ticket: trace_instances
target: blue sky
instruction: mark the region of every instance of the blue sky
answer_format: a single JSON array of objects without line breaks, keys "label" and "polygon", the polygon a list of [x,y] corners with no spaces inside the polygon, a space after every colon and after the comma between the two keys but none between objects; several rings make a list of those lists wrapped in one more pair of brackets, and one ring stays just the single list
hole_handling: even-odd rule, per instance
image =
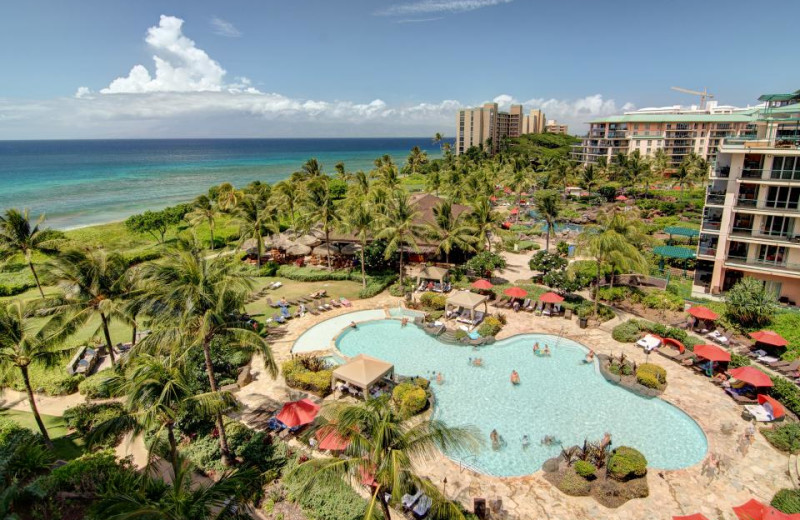
[{"label": "blue sky", "polygon": [[[31,138],[182,136],[232,136],[423,135],[438,131],[453,135],[456,108],[496,99],[523,102],[530,108],[544,107],[547,115],[569,123],[574,134],[584,132],[579,123],[627,108],[697,102],[693,97],[670,91],[671,84],[694,89],[708,87],[721,103],[747,105],[761,93],[800,89],[800,68],[795,55],[796,20],[800,19],[800,2],[690,1],[652,2],[644,1],[438,0],[216,1],[30,0],[0,3],[0,59],[4,72],[0,87],[0,139]],[[162,70],[157,73],[154,55],[160,58]]]}]

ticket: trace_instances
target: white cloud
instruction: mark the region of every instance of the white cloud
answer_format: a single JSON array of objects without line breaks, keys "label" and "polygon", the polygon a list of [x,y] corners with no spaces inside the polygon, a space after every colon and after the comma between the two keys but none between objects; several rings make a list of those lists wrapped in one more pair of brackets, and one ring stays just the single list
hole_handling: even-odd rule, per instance
[{"label": "white cloud", "polygon": [[225,88],[223,81],[226,71],[204,51],[196,47],[195,42],[182,34],[183,20],[175,17],[162,15],[158,26],[149,27],[145,41],[154,51],[155,74],[152,76],[145,66],[140,64],[134,66],[128,76],[115,79],[108,87],[101,90],[102,94],[157,92],[181,92],[220,91]]},{"label": "white cloud", "polygon": [[514,0],[421,0],[419,1],[395,5],[384,10],[379,11],[375,14],[386,16],[405,15],[410,15],[428,13],[450,13],[470,11],[493,6],[512,2]]},{"label": "white cloud", "polygon": [[92,95],[92,91],[88,87],[82,86],[77,89],[75,96],[77,98],[90,98]]},{"label": "white cloud", "polygon": [[242,33],[230,22],[225,20],[218,17],[213,17],[210,22],[212,26],[212,31],[216,34],[222,36],[234,38],[241,37]]},{"label": "white cloud", "polygon": [[498,107],[503,110],[509,108],[513,104],[520,104],[513,96],[506,94],[502,94],[495,97],[492,101],[498,104]]},{"label": "white cloud", "polygon": [[581,125],[594,118],[615,114],[634,109],[634,105],[630,103],[624,103],[621,107],[612,99],[605,99],[600,93],[572,100],[567,100],[536,98],[525,101],[523,104],[532,108],[541,108],[549,119],[555,119],[573,125]]},{"label": "white cloud", "polygon": [[394,23],[402,24],[411,23],[426,23],[441,20],[445,17],[432,17],[430,18],[407,19],[398,20]]}]

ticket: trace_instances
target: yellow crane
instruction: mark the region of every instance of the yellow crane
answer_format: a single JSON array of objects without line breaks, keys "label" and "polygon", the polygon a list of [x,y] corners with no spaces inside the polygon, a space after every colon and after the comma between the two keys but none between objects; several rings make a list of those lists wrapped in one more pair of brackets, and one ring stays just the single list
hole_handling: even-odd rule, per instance
[{"label": "yellow crane", "polygon": [[700,96],[700,110],[705,109],[707,99],[714,99],[714,95],[707,92],[707,89],[704,87],[703,91],[698,91],[686,89],[681,87],[677,87],[673,86],[671,89],[676,91],[688,94],[696,95]]}]

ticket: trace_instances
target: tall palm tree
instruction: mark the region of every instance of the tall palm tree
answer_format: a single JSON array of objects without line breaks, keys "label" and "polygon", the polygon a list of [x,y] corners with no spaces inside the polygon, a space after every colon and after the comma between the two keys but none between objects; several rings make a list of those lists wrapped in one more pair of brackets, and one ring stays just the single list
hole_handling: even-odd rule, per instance
[{"label": "tall palm tree", "polygon": [[131,479],[118,486],[119,489],[100,497],[93,507],[94,513],[100,518],[111,520],[132,520],[137,519],[160,520],[243,520],[252,518],[248,511],[251,507],[250,499],[262,482],[255,470],[241,469],[223,473],[217,480],[199,480],[195,478],[195,467],[183,458],[179,456],[179,468],[164,477],[159,476],[153,471],[146,471],[135,479]]},{"label": "tall palm tree", "polygon": [[536,210],[540,217],[547,223],[546,238],[546,251],[549,251],[550,237],[554,232],[555,224],[559,216],[561,209],[561,198],[559,193],[553,190],[542,190],[536,193],[535,200],[535,204]]},{"label": "tall palm tree", "polygon": [[129,264],[121,254],[100,249],[72,249],[60,254],[46,266],[49,274],[63,290],[63,296],[53,298],[45,307],[46,312],[56,315],[51,322],[60,326],[58,336],[64,339],[88,323],[90,319],[96,316],[100,318],[100,325],[97,332],[102,332],[112,365],[116,363],[109,326],[112,319],[130,324],[130,315],[125,312],[123,297],[128,291]]},{"label": "tall palm tree", "polygon": [[584,189],[590,192],[596,187],[599,182],[599,170],[594,164],[588,164],[580,171],[579,178],[579,185]]},{"label": "tall palm tree", "polygon": [[348,172],[346,170],[344,161],[340,161],[335,164],[335,169],[337,173],[337,178],[345,182],[350,182],[352,175]]},{"label": "tall palm tree", "polygon": [[659,180],[663,181],[663,180],[670,168],[671,162],[668,155],[663,148],[658,148],[655,152],[651,159],[651,169],[654,176]]},{"label": "tall palm tree", "polygon": [[677,169],[674,176],[680,188],[682,195],[684,192],[684,186],[692,187],[696,182],[702,179],[707,175],[709,166],[707,161],[693,151],[686,155]]},{"label": "tall palm tree", "polygon": [[323,173],[322,166],[316,158],[310,158],[305,162],[301,168],[301,172],[304,176],[304,180],[310,180],[324,175]]},{"label": "tall palm tree", "polygon": [[273,196],[275,199],[276,206],[285,210],[289,213],[292,229],[297,235],[296,212],[301,204],[303,192],[298,183],[286,180],[276,184],[273,190]]},{"label": "tall palm tree", "polygon": [[[261,353],[264,357],[265,365],[274,378],[278,372],[270,349],[264,338],[239,318],[238,314],[244,309],[244,302],[252,286],[252,280],[242,272],[239,265],[225,257],[204,258],[198,248],[183,248],[171,251],[169,260],[142,266],[144,313],[150,317],[153,332],[141,341],[131,352],[161,352],[168,350],[183,352],[193,349],[202,349],[211,392],[219,391],[211,356],[211,343],[216,339],[238,348]],[[220,445],[224,460],[229,460],[229,450],[221,412],[217,417]]]},{"label": "tall palm tree", "polygon": [[398,174],[398,168],[388,154],[387,154],[375,160],[375,169],[370,173],[372,177],[377,178],[377,182],[388,190],[393,191],[400,187],[400,180]]},{"label": "tall palm tree", "polygon": [[267,234],[279,232],[279,221],[277,210],[272,206],[266,204],[256,197],[246,197],[240,201],[236,214],[235,220],[239,223],[240,244],[249,238],[255,239],[257,244],[257,265],[260,269],[264,245],[263,239]]},{"label": "tall palm tree", "polygon": [[396,191],[388,202],[386,224],[382,231],[378,234],[377,238],[388,240],[384,258],[389,259],[395,252],[399,252],[399,284],[403,284],[403,249],[407,247],[418,250],[416,239],[423,234],[424,228],[417,223],[418,212],[414,209],[409,200],[408,193]]},{"label": "tall palm tree", "polygon": [[41,328],[39,324],[34,323],[34,314],[32,309],[28,308],[24,302],[18,300],[0,306],[0,367],[5,370],[15,368],[19,370],[23,380],[32,413],[46,445],[52,450],[53,445],[37,407],[29,375],[29,369],[31,364],[51,361],[66,350],[53,347],[54,343]]},{"label": "tall palm tree", "polygon": [[442,151],[442,147],[444,143],[444,136],[441,132],[436,132],[432,140],[433,144],[439,144],[440,146],[440,151]]},{"label": "tall palm tree", "polygon": [[414,146],[410,151],[409,155],[407,159],[407,165],[411,172],[413,174],[417,173],[418,169],[422,166],[427,163],[427,154],[418,147],[420,146]]},{"label": "tall palm tree", "polygon": [[476,244],[479,250],[483,250],[491,247],[491,235],[498,229],[499,225],[498,217],[492,209],[490,202],[487,197],[482,197],[472,204],[472,210],[467,217],[470,224],[474,227],[476,235]]},{"label": "tall palm tree", "polygon": [[160,433],[166,431],[169,459],[175,473],[180,471],[178,443],[175,433],[176,423],[181,414],[212,417],[221,411],[235,408],[235,398],[228,392],[214,392],[195,394],[184,365],[172,356],[157,357],[146,354],[140,354],[123,374],[115,374],[101,383],[127,397],[124,403],[125,413],[119,417],[101,423],[95,426],[88,436],[90,445],[96,439],[105,438],[108,433],[134,432],[135,434],[150,433],[152,438],[158,439]]},{"label": "tall palm tree", "polygon": [[339,210],[331,196],[329,183],[324,179],[308,183],[304,204],[307,212],[305,216],[308,227],[318,224],[322,224],[322,229],[325,235],[325,242],[328,248],[326,257],[328,270],[332,269],[331,254],[330,232],[338,226],[341,221],[341,216]]},{"label": "tall palm tree", "polygon": [[243,195],[240,191],[236,189],[232,184],[227,182],[220,184],[217,190],[216,198],[219,208],[223,211],[230,211],[236,208]]},{"label": "tall palm tree", "polygon": [[34,252],[41,251],[46,244],[47,240],[45,229],[40,228],[45,219],[44,215],[40,215],[36,223],[32,224],[30,218],[28,208],[21,212],[13,207],[0,216],[0,252],[7,255],[22,254],[33,276],[42,299],[45,297],[38,275],[33,265],[32,256]]},{"label": "tall palm tree", "polygon": [[626,162],[624,175],[629,186],[636,187],[643,183],[645,186],[645,192],[649,193],[649,185],[651,180],[652,172],[650,163],[646,158],[642,157],[639,150],[635,150],[628,155]]},{"label": "tall palm tree", "polygon": [[210,249],[213,250],[215,246],[215,241],[214,234],[216,217],[218,213],[218,209],[214,203],[205,195],[201,195],[195,199],[192,209],[185,217],[191,225],[196,226],[203,222],[208,223],[210,232]]},{"label": "tall palm tree", "polygon": [[453,215],[452,204],[448,201],[444,201],[433,208],[434,220],[434,224],[427,226],[427,230],[430,236],[438,242],[437,251],[440,255],[444,251],[446,264],[449,264],[449,255],[454,247],[463,251],[474,251],[473,245],[476,240],[475,235],[475,228],[470,225],[464,217],[463,213],[458,215]]},{"label": "tall palm tree", "polygon": [[338,434],[350,442],[341,457],[314,458],[298,466],[294,471],[309,488],[324,481],[345,478],[354,482],[362,482],[365,475],[371,475],[375,482],[364,519],[375,518],[378,509],[382,510],[384,520],[392,520],[389,504],[400,500],[404,493],[413,493],[416,488],[422,491],[433,500],[432,513],[433,518],[464,519],[459,507],[448,501],[430,481],[419,476],[418,472],[420,463],[440,450],[449,451],[470,451],[476,449],[480,444],[473,428],[449,427],[440,421],[427,419],[406,422],[392,407],[386,396],[355,404],[335,404],[323,409],[323,413],[329,420],[328,427],[335,427]]},{"label": "tall palm tree", "polygon": [[360,254],[360,258],[362,281],[362,287],[366,289],[365,251],[368,241],[375,228],[376,215],[371,206],[365,199],[361,198],[351,201],[345,209],[342,221],[342,227],[345,232],[352,233],[357,237],[361,246]]}]

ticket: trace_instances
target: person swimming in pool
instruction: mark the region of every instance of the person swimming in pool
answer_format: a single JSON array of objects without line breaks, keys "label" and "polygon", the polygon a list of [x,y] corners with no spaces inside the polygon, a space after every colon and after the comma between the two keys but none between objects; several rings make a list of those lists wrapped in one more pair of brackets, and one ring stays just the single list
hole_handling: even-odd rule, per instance
[{"label": "person swimming in pool", "polygon": [[520,384],[520,377],[517,371],[513,370],[510,377],[510,380],[513,385],[517,385]]},{"label": "person swimming in pool", "polygon": [[483,366],[482,358],[474,358],[472,362],[472,365],[476,367],[480,367]]},{"label": "person swimming in pool", "polygon": [[586,356],[584,360],[584,363],[592,363],[594,359],[595,355],[595,354],[594,350],[590,349]]},{"label": "person swimming in pool", "polygon": [[492,449],[496,451],[500,449],[502,445],[502,438],[495,428],[490,434],[490,437],[492,445]]},{"label": "person swimming in pool", "polygon": [[523,449],[527,449],[529,447],[530,443],[530,441],[528,436],[527,434],[522,436],[522,445]]},{"label": "person swimming in pool", "polygon": [[357,324],[353,321],[351,321],[349,325],[349,327],[353,329],[357,329]]},{"label": "person swimming in pool", "polygon": [[548,345],[546,343],[545,345],[541,355],[545,356],[549,356],[551,355],[551,351]]},{"label": "person swimming in pool", "polygon": [[440,372],[439,371],[436,375],[436,381],[438,385],[442,385],[444,382],[444,378],[442,373]]},{"label": "person swimming in pool", "polygon": [[403,317],[401,321],[401,327],[404,327],[408,324],[408,320],[409,321],[407,317]]},{"label": "person swimming in pool", "polygon": [[540,351],[539,343],[537,342],[535,342],[533,346],[533,354],[534,356],[539,355]]}]

